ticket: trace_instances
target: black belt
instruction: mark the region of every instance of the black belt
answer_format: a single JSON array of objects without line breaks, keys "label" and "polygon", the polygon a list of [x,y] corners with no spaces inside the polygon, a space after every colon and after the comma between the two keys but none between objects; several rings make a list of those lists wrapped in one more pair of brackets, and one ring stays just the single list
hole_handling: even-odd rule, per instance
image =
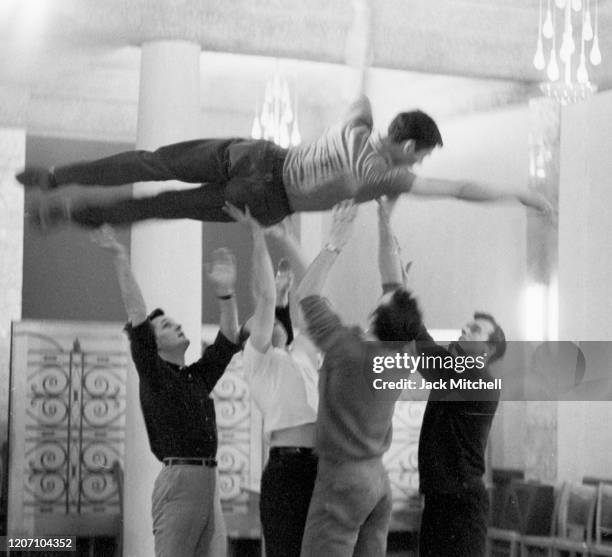
[{"label": "black belt", "polygon": [[309,447],[295,447],[275,446],[271,447],[269,453],[270,457],[295,456],[307,456],[311,457],[316,456],[313,448]]},{"label": "black belt", "polygon": [[169,458],[164,458],[163,462],[165,466],[185,465],[189,465],[204,466],[213,468],[217,466],[217,461],[213,458],[176,458],[173,457]]}]

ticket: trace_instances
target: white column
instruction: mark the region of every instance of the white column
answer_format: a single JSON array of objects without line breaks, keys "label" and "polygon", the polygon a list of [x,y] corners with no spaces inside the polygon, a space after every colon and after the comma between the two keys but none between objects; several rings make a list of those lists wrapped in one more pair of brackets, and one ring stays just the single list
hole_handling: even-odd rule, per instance
[{"label": "white column", "polygon": [[[131,247],[131,263],[149,309],[160,307],[181,323],[191,343],[186,360],[191,362],[200,355],[202,279],[202,227],[200,222],[186,221],[153,221],[138,224],[132,228]],[[154,41],[142,45],[137,148],[150,150],[166,144],[200,137],[199,61],[200,45],[183,41]],[[129,376],[126,424],[124,554],[128,557],[149,557],[154,554],[151,513],[151,496],[155,479],[162,465],[151,454],[139,403],[138,380],[135,371]],[[138,183],[134,189],[134,196],[145,196],[163,190],[193,187],[178,182]]]},{"label": "white column", "polygon": [[20,319],[22,303],[23,228],[23,215],[24,199],[23,188],[14,180],[15,173],[21,170],[25,163],[25,130],[20,128],[0,128],[0,385],[4,386],[0,391],[0,445],[6,441],[8,415],[10,340],[11,321]]},{"label": "white column", "polygon": [[[559,245],[559,326],[561,338],[576,341],[612,341],[612,283],[610,279],[612,272],[612,220],[609,215],[612,204],[612,189],[609,184],[612,173],[612,131],[607,124],[612,117],[612,92],[608,91],[596,95],[586,102],[566,107],[563,111],[562,133],[561,137]],[[604,448],[612,444],[612,434],[609,425],[612,414],[612,402],[594,402],[586,400],[579,402],[559,402],[559,480],[581,481],[582,476],[604,477],[612,466],[612,453]],[[600,354],[600,365],[587,354],[587,367],[584,382],[609,375],[610,348],[607,356]],[[593,397],[603,395],[602,388],[592,393]]]}]

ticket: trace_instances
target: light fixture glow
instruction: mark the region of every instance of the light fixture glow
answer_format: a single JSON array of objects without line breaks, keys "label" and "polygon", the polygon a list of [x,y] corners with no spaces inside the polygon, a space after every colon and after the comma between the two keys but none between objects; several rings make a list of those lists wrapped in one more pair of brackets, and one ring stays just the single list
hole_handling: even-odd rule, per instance
[{"label": "light fixture glow", "polygon": [[255,139],[266,139],[274,142],[282,147],[286,148],[290,145],[297,146],[301,141],[297,113],[297,93],[295,94],[296,112],[292,107],[290,90],[288,81],[282,75],[277,64],[274,75],[267,81],[261,110],[258,112],[256,106],[251,135]]},{"label": "light fixture glow", "polygon": [[[545,72],[546,79],[540,86],[543,92],[564,104],[585,99],[598,90],[590,80],[590,76],[593,72],[591,66],[596,66],[602,63],[602,53],[600,48],[598,32],[598,0],[557,0],[551,6],[551,0],[547,0],[546,17],[543,25],[543,0],[540,0],[538,18],[538,36],[533,60],[534,68]],[[595,2],[594,23],[591,14],[591,1]],[[580,56],[576,62],[572,60],[577,51],[579,46]],[[549,54],[545,58],[544,49],[550,48]],[[574,37],[574,31],[581,33]],[[561,11],[558,18],[557,10]],[[563,79],[559,80],[562,72]]]},{"label": "light fixture glow", "polygon": [[599,40],[596,34],[593,40],[592,48],[590,54],[590,62],[595,66],[601,65],[602,57],[601,52],[599,46]]},{"label": "light fixture glow", "polygon": [[545,340],[547,320],[547,290],[545,285],[541,283],[534,283],[527,286],[524,297],[524,320],[525,338],[529,341],[541,341]]},{"label": "light fixture glow", "polygon": [[547,75],[550,81],[554,82],[558,80],[560,75],[559,72],[559,68],[554,47],[550,53],[550,57],[547,69]]},{"label": "light fixture glow", "polygon": [[543,49],[543,44],[541,38],[538,38],[537,46],[533,61],[534,67],[539,70],[543,70],[546,64]]}]

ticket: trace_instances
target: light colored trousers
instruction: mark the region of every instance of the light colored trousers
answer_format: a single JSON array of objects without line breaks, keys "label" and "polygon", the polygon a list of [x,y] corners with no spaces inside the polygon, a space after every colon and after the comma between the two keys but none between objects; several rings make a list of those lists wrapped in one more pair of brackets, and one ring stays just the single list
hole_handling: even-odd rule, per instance
[{"label": "light colored trousers", "polygon": [[155,539],[155,557],[227,557],[227,544],[225,524],[221,509],[218,487],[217,469],[204,466],[190,465],[164,466],[156,479],[152,497],[153,532]]},{"label": "light colored trousers", "polygon": [[384,557],[386,553],[387,537],[392,506],[392,496],[387,472],[383,466],[381,457],[364,461],[334,463],[320,459],[317,477],[306,523],[301,552],[301,557]]}]

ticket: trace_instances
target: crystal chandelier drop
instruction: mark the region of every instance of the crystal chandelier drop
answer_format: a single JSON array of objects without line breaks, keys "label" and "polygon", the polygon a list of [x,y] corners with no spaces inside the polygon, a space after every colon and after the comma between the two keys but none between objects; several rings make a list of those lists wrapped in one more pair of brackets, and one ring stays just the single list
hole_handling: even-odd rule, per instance
[{"label": "crystal chandelier drop", "polygon": [[291,95],[288,82],[280,72],[277,65],[276,71],[266,84],[263,102],[260,109],[256,106],[251,135],[255,139],[264,139],[272,141],[282,147],[296,146],[300,144],[301,140],[299,129],[297,110],[298,106],[297,93],[294,88],[293,108],[292,106]]},{"label": "crystal chandelier drop", "polygon": [[[540,0],[539,5],[538,37],[533,63],[536,69],[544,71],[547,78],[541,85],[542,92],[564,104],[587,98],[597,90],[597,86],[590,81],[589,70],[591,66],[597,66],[601,63],[602,57],[599,45],[598,12],[597,0]],[[543,10],[543,1],[546,1],[546,14]],[[594,10],[590,9],[593,3]]]}]

